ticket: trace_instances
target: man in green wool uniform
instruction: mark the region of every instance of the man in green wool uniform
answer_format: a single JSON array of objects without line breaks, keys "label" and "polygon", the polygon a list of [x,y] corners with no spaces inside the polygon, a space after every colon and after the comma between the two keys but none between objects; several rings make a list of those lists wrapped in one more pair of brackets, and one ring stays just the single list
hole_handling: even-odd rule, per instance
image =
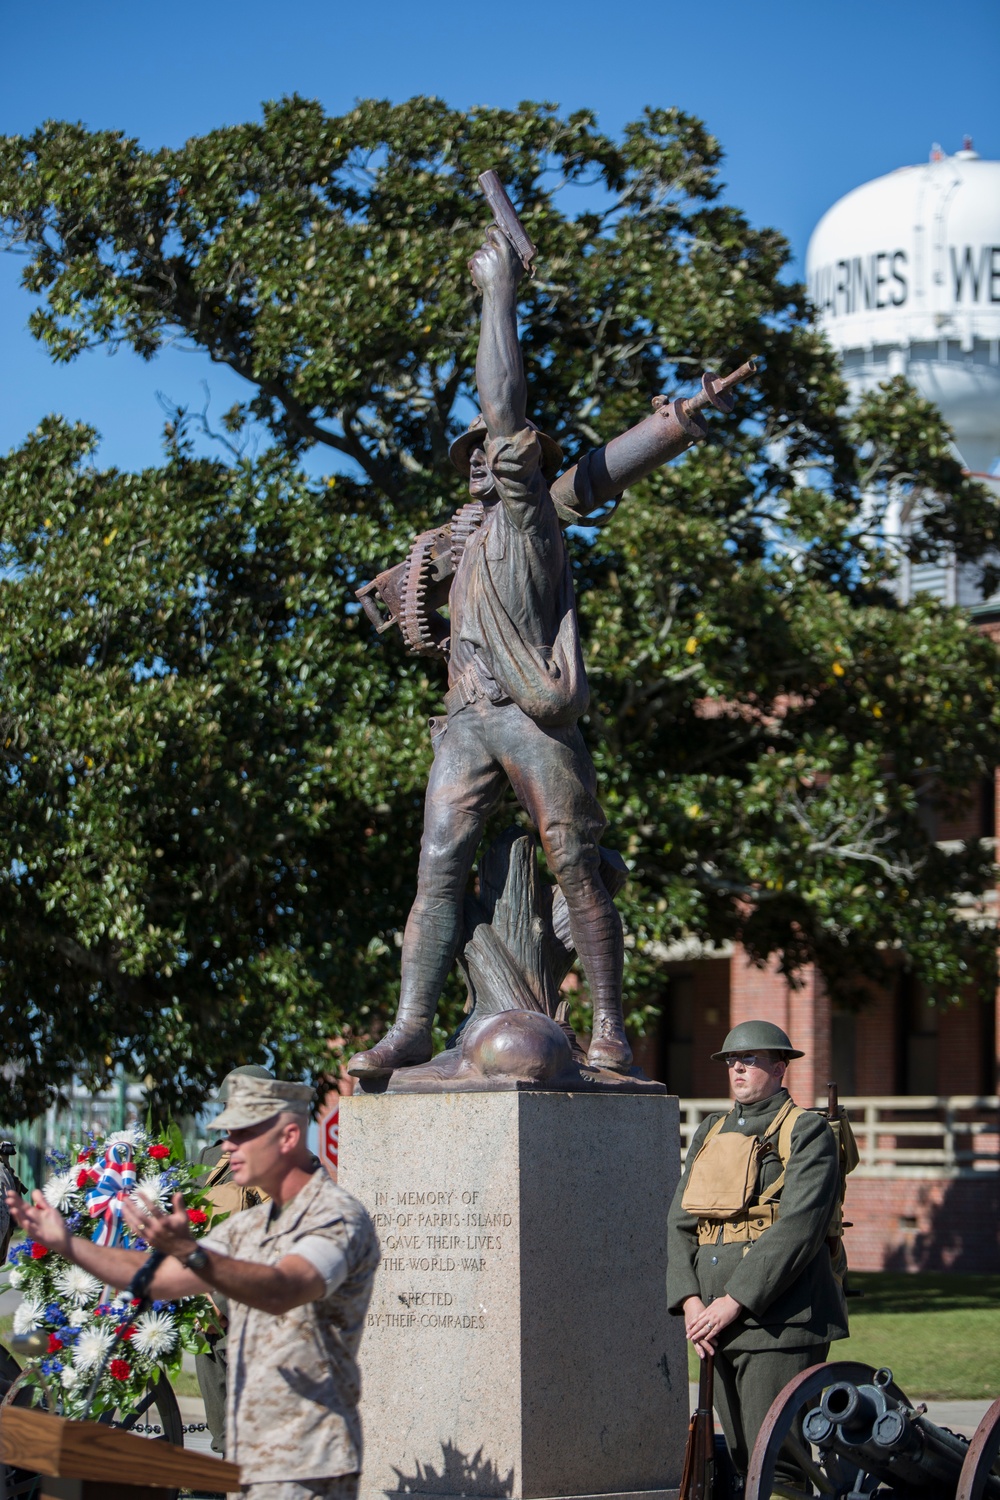
[{"label": "man in green wool uniform", "polygon": [[[841,1282],[840,1214],[842,1181],[837,1139],[824,1116],[795,1106],[782,1082],[789,1060],[802,1056],[779,1026],[756,1019],[734,1027],[713,1059],[727,1064],[734,1103],[729,1113],[709,1115],[697,1129],[669,1214],[667,1292],[670,1311],[684,1317],[686,1335],[702,1359],[709,1351],[715,1355],[715,1403],[735,1469],[745,1478],[755,1440],[771,1403],[788,1381],[805,1369],[826,1360],[830,1342],[847,1336],[847,1314]],[[782,1458],[777,1464],[780,1480],[802,1486],[804,1477]]]}]

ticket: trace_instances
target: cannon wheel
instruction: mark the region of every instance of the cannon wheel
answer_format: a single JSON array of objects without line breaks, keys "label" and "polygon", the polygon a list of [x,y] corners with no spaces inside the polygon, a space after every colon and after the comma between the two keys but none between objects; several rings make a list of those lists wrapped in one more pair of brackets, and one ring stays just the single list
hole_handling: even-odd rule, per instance
[{"label": "cannon wheel", "polygon": [[1000,1454],[1000,1397],[991,1406],[979,1424],[973,1437],[960,1474],[955,1500],[982,1500],[986,1493],[987,1479],[1000,1476],[1000,1464],[997,1459]]},{"label": "cannon wheel", "polygon": [[[150,1381],[137,1408],[124,1417],[117,1411],[104,1413],[98,1420],[103,1424],[155,1440],[167,1441],[180,1447],[184,1446],[184,1425],[175,1393],[166,1376],[162,1374]],[[30,1374],[24,1376],[16,1359],[0,1345],[0,1404],[31,1405],[34,1398],[34,1383]],[[37,1487],[38,1475],[6,1466],[3,1471],[7,1500],[33,1496]],[[165,1491],[170,1500],[176,1500],[178,1490]]]},{"label": "cannon wheel", "polygon": [[[834,1382],[871,1383],[875,1373],[874,1368],[854,1360],[813,1365],[789,1382],[771,1405],[757,1438],[751,1457],[744,1500],[767,1500],[774,1494],[790,1500],[810,1500],[814,1493],[836,1500],[848,1495],[865,1472],[833,1452],[819,1456],[795,1438],[792,1431],[795,1421],[816,1405],[824,1390]],[[801,1467],[811,1481],[813,1489],[803,1489],[775,1481],[775,1464],[782,1451]],[[894,1383],[885,1389],[905,1405],[912,1405],[904,1394]]]}]

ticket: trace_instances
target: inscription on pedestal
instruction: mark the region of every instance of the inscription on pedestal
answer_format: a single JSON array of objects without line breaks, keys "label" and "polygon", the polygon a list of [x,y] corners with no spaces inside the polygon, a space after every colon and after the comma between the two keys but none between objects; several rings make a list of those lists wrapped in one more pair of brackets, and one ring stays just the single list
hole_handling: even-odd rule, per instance
[{"label": "inscription on pedestal", "polygon": [[470,1333],[489,1327],[487,1306],[478,1298],[484,1273],[495,1268],[496,1259],[512,1251],[517,1232],[514,1214],[499,1206],[499,1199],[480,1190],[453,1186],[417,1187],[375,1192],[372,1213],[383,1256],[367,1321],[368,1333],[386,1329],[452,1330]]}]

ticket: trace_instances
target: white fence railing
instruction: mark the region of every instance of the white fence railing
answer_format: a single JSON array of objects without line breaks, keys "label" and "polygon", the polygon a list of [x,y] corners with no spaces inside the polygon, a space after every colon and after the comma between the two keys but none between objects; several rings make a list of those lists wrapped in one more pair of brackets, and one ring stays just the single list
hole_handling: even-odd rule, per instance
[{"label": "white fence railing", "polygon": [[[69,1152],[77,1142],[85,1141],[91,1132],[99,1140],[109,1133],[134,1123],[145,1123],[146,1113],[145,1094],[141,1085],[129,1082],[122,1076],[106,1091],[92,1093],[77,1085],[68,1090],[63,1104],[55,1105],[31,1122],[8,1127],[0,1119],[0,1139],[13,1140],[17,1153],[11,1165],[29,1188],[40,1187],[50,1171],[45,1159],[54,1151]],[[196,1121],[186,1116],[179,1121],[188,1152],[193,1154],[201,1140]]]},{"label": "white fence railing", "polygon": [[[854,1176],[896,1178],[904,1177],[948,1178],[1000,1171],[1000,1099],[996,1096],[863,1096],[843,1098],[860,1151],[860,1162]],[[729,1099],[680,1099],[681,1152],[685,1151],[700,1122],[709,1114],[732,1107]],[[815,1107],[826,1110],[826,1099],[817,1099]]]}]

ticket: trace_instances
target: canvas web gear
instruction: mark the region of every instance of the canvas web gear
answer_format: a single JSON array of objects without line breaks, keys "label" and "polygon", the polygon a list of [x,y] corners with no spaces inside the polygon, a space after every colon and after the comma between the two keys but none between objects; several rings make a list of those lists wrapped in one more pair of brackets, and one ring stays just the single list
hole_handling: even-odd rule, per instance
[{"label": "canvas web gear", "polygon": [[[698,1243],[752,1244],[780,1217],[780,1196],[791,1154],[792,1134],[797,1120],[808,1111],[788,1100],[762,1137],[722,1131],[727,1115],[721,1116],[708,1131],[691,1169],[681,1206],[698,1219]],[[835,1276],[842,1283],[848,1266],[843,1242],[846,1178],[859,1162],[859,1150],[845,1109],[838,1105],[836,1118],[826,1121],[835,1138],[839,1171],[839,1187],[826,1238]],[[778,1155],[782,1170],[773,1183],[759,1195],[756,1190],[760,1166],[771,1153]]]}]

